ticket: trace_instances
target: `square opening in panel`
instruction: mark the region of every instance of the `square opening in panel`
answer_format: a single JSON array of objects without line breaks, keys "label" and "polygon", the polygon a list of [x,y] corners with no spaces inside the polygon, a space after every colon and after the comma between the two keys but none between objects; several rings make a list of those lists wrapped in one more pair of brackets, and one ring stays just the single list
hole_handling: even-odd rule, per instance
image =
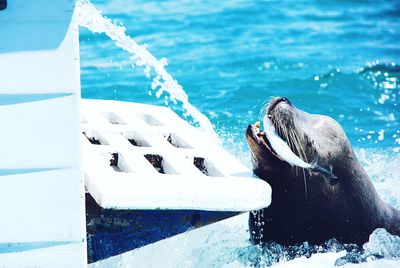
[{"label": "square opening in panel", "polygon": [[120,157],[118,153],[111,153],[110,164],[110,165],[114,170],[118,172],[122,172],[122,170],[119,165],[119,161]]},{"label": "square opening in panel", "polygon": [[166,137],[168,142],[172,145],[177,148],[185,148],[192,149],[193,147],[187,142],[185,140],[175,133],[170,133],[172,134],[164,135],[164,137]]},{"label": "square opening in panel", "polygon": [[165,172],[163,164],[164,161],[162,156],[161,155],[153,154],[145,154],[144,156],[152,165],[159,173],[164,174],[165,174]]},{"label": "square opening in panel", "polygon": [[163,123],[154,116],[150,114],[138,114],[137,116],[143,120],[143,121],[149,125],[154,126],[166,126]]},{"label": "square opening in panel", "polygon": [[125,133],[124,135],[127,140],[134,146],[141,147],[151,147],[150,143],[147,141],[140,135],[136,133]]},{"label": "square opening in panel", "polygon": [[152,165],[159,173],[164,174],[180,174],[178,170],[170,163],[163,158],[163,156],[156,154],[145,154],[144,156]]},{"label": "square opening in panel", "polygon": [[106,118],[111,124],[123,125],[127,124],[126,123],[121,117],[116,114],[112,112],[104,112],[103,114]]},{"label": "square opening in panel", "polygon": [[193,163],[204,175],[209,176],[218,177],[223,176],[223,175],[215,166],[212,162],[202,157],[193,157]]},{"label": "square opening in panel", "polygon": [[129,170],[126,164],[125,159],[122,154],[121,154],[117,152],[113,152],[105,154],[106,159],[109,161],[109,165],[117,172],[131,172],[131,170]]},{"label": "square opening in panel", "polygon": [[102,145],[101,141],[97,138],[92,135],[87,134],[86,132],[82,132],[82,133],[91,144],[96,145]]}]

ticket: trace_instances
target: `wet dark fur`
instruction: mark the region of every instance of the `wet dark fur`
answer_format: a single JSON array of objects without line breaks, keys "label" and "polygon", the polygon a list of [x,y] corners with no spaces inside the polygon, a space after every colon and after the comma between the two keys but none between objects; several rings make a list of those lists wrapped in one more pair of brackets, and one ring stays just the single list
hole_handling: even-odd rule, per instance
[{"label": "wet dark fur", "polygon": [[[344,243],[354,243],[361,244],[367,241],[373,230],[380,227],[386,228],[392,234],[400,235],[400,212],[383,202],[379,197],[369,177],[358,161],[344,132],[337,122],[326,116],[308,114],[297,109],[285,98],[275,98],[270,103],[265,112],[272,115],[272,120],[281,137],[287,140],[289,145],[295,153],[307,162],[317,159],[319,164],[331,170],[338,177],[338,181],[333,181],[320,173],[316,173],[293,167],[274,156],[264,144],[259,144],[255,138],[250,124],[246,132],[246,137],[252,153],[255,174],[270,184],[272,188],[272,203],[268,208],[255,212],[250,213],[249,224],[252,243],[259,243],[271,240],[286,245],[307,241],[318,245],[331,238],[335,238]],[[289,131],[293,132],[289,136],[285,136]],[[290,139],[296,135],[296,141]]]}]

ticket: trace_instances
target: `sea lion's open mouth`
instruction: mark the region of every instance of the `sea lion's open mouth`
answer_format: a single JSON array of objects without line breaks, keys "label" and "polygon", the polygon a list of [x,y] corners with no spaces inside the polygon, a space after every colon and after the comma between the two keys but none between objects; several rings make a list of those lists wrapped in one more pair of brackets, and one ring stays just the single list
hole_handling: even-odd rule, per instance
[{"label": "sea lion's open mouth", "polygon": [[257,122],[254,124],[249,124],[246,132],[246,135],[256,142],[259,147],[267,149],[271,154],[280,159],[278,155],[274,150],[265,134],[265,132],[260,130],[260,124],[261,123]]}]

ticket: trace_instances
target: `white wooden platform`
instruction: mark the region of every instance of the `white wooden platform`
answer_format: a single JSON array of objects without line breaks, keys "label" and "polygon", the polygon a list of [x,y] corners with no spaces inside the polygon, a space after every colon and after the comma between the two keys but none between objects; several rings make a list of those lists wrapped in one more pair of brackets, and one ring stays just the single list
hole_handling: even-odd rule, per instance
[{"label": "white wooden platform", "polygon": [[87,189],[101,207],[119,209],[188,209],[218,211],[249,211],[267,207],[271,201],[271,188],[267,183],[253,176],[250,170],[225,151],[213,137],[191,126],[168,108],[134,103],[104,100],[82,100],[82,123],[83,159]]},{"label": "white wooden platform", "polygon": [[78,25],[74,18],[75,0],[39,0],[35,1],[23,0],[8,0],[6,9],[0,11],[0,120],[1,124],[0,141],[0,209],[1,213],[0,232],[0,267],[85,267],[87,263],[85,221],[85,201],[83,175],[80,157],[79,107],[80,91],[79,41]]}]

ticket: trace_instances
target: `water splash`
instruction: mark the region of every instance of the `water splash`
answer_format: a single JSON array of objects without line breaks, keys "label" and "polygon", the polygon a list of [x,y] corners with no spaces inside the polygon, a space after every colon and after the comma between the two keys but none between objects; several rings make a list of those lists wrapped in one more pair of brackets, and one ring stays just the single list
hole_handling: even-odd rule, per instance
[{"label": "water splash", "polygon": [[379,195],[383,200],[398,209],[400,209],[400,184],[399,186],[400,176],[398,169],[400,162],[399,154],[388,149],[374,149],[356,148],[355,152],[360,162],[370,176]]},{"label": "water splash", "polygon": [[126,28],[122,26],[114,24],[111,20],[103,16],[100,11],[95,8],[88,0],[79,0],[77,3],[77,16],[79,25],[84,27],[94,33],[103,33],[113,40],[117,46],[132,54],[132,59],[136,66],[144,67],[144,72],[147,78],[152,78],[152,82],[151,86],[153,91],[155,91],[155,95],[158,99],[164,93],[169,93],[168,99],[174,104],[181,103],[185,111],[184,116],[190,116],[194,121],[198,123],[201,129],[215,136],[216,136],[211,123],[205,115],[200,112],[190,103],[187,95],[180,84],[166,71],[167,60],[164,58],[157,60],[145,47],[140,45],[134,40],[126,34]]},{"label": "water splash", "polygon": [[366,255],[373,255],[379,258],[383,258],[396,260],[400,260],[400,237],[398,236],[392,235],[385,230],[380,228],[375,230],[370,236],[369,242],[363,245]]},{"label": "water splash", "polygon": [[200,256],[202,257],[201,262],[205,259],[210,260],[209,267],[267,267],[271,266],[288,267],[297,267],[300,263],[302,267],[332,267],[341,266],[348,267],[347,264],[360,264],[368,262],[370,267],[382,267],[381,263],[372,264],[375,260],[384,260],[389,263],[400,260],[400,237],[390,234],[384,229],[376,229],[370,236],[369,241],[362,246],[354,244],[343,244],[335,239],[331,239],[320,245],[315,245],[305,242],[290,246],[284,246],[274,242],[269,242],[263,245],[251,245],[248,241],[240,243],[234,243],[227,241],[216,251],[211,242],[218,239],[225,238],[226,234],[212,232],[207,240],[210,244],[203,247]]}]

